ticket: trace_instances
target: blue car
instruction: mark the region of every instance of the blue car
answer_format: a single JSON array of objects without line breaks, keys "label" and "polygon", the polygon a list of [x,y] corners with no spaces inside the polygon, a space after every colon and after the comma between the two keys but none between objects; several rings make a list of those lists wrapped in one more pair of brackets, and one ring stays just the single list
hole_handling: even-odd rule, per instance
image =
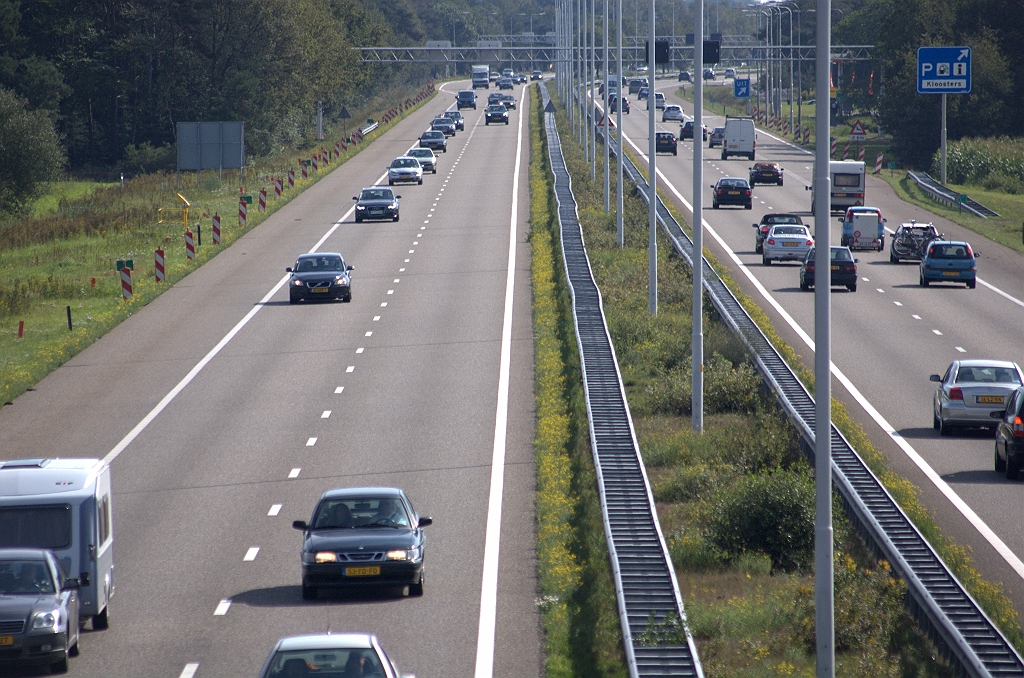
[{"label": "blue car", "polygon": [[956,282],[965,283],[968,288],[972,289],[976,288],[976,259],[978,254],[973,252],[969,244],[964,241],[947,241],[937,240],[930,243],[920,265],[919,285],[926,288],[931,282]]}]

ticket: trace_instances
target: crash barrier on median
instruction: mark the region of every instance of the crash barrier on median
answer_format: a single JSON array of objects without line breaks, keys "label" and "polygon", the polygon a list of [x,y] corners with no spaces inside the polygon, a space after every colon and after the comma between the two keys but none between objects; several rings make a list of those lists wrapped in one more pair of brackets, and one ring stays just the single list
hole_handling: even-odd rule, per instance
[{"label": "crash barrier on median", "polygon": [[[950,570],[834,424],[830,432],[832,459],[833,487],[838,491],[850,520],[864,539],[906,583],[908,608],[959,675],[981,678],[993,676],[1024,676],[1024,660]],[[745,344],[757,369],[801,435],[803,451],[813,458],[815,422],[815,403],[809,392],[708,262],[703,260],[704,290],[720,317]],[[658,222],[677,252],[692,267],[693,255],[692,243],[660,198],[656,198]],[[649,200],[647,181],[629,157],[623,156],[623,166],[642,199]],[[613,153],[619,152],[613,138],[609,146]]]},{"label": "crash barrier on median", "polygon": [[966,194],[961,194],[946,187],[936,181],[925,172],[908,172],[907,176],[915,182],[917,186],[934,200],[945,203],[952,207],[956,207],[970,212],[981,218],[996,217],[1000,216],[996,212],[971,199]]},{"label": "crash barrier on median", "polygon": [[[554,113],[547,112],[545,120],[549,158],[553,174],[564,266],[571,296],[595,468],[630,678],[645,676],[703,676],[694,642],[689,632],[675,572],[658,520],[649,481],[639,454],[639,448],[608,328],[605,321],[600,292],[591,274],[570,179],[563,157]],[[551,99],[546,87],[540,87],[545,108]],[[659,639],[662,629],[667,639]]]}]

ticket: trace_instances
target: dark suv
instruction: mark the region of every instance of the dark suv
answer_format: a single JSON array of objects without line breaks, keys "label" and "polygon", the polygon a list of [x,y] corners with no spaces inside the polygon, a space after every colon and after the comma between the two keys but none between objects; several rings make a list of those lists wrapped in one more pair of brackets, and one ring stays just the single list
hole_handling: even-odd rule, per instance
[{"label": "dark suv", "polygon": [[477,105],[477,96],[473,90],[463,90],[458,93],[456,102],[458,111],[464,108],[471,108],[476,111]]},{"label": "dark suv", "polygon": [[763,215],[760,224],[751,224],[756,229],[755,236],[755,252],[761,255],[763,247],[763,242],[773,225],[788,224],[803,225],[802,219],[798,215],[782,213],[771,213]]}]

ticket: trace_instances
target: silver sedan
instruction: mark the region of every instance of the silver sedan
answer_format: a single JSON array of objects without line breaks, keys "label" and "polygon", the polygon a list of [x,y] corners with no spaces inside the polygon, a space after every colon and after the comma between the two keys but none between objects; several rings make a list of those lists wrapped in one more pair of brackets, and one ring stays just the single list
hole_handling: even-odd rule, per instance
[{"label": "silver sedan", "polygon": [[990,413],[1004,411],[1008,397],[1024,383],[1024,373],[1016,363],[1004,361],[986,360],[963,360],[953,362],[942,376],[935,374],[930,376],[930,380],[940,384],[933,398],[933,426],[943,435],[948,435],[955,426],[991,427],[997,425]]},{"label": "silver sedan", "polygon": [[770,265],[772,261],[802,261],[809,249],[813,246],[814,242],[807,227],[802,225],[791,224],[773,226],[765,238],[762,248],[762,261],[764,265]]}]

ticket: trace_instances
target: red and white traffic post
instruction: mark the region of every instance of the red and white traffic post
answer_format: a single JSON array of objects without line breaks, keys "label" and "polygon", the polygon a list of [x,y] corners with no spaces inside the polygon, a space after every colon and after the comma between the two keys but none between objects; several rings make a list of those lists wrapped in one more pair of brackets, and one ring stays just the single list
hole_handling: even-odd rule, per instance
[{"label": "red and white traffic post", "polygon": [[850,144],[850,140],[848,138],[845,143],[842,156],[842,160],[847,160],[849,157]]},{"label": "red and white traffic post", "polygon": [[878,153],[875,165],[874,174],[880,174],[882,169],[883,161],[883,153]]},{"label": "red and white traffic post", "polygon": [[213,244],[218,245],[221,243],[221,219],[216,212],[212,219]]},{"label": "red and white traffic post", "polygon": [[301,175],[303,180],[309,179],[308,178],[309,174],[308,173],[307,166],[303,163],[301,167]]},{"label": "red and white traffic post", "polygon": [[283,180],[280,178],[276,178],[274,181],[275,197],[280,198],[282,194],[283,190]]},{"label": "red and white traffic post", "polygon": [[155,258],[154,265],[155,278],[156,282],[165,282],[166,277],[165,275],[164,250],[159,248],[154,251]]},{"label": "red and white traffic post", "polygon": [[247,224],[247,204],[244,199],[245,198],[240,198],[239,203],[238,213],[238,217],[239,227],[244,229]]},{"label": "red and white traffic post", "polygon": [[122,296],[124,300],[129,300],[133,297],[132,276],[131,270],[126,265],[120,271]]},{"label": "red and white traffic post", "polygon": [[288,176],[288,186],[290,189],[295,187],[295,173],[294,169],[289,169]]},{"label": "red and white traffic post", "polygon": [[195,244],[193,234],[190,230],[186,229],[185,234],[185,239],[186,255],[187,259],[192,260],[196,259]]},{"label": "red and white traffic post", "polygon": [[267,193],[266,189],[260,189],[258,197],[258,212],[265,212],[267,203]]},{"label": "red and white traffic post", "polygon": [[858,161],[864,161],[865,157],[866,150],[865,147],[859,147],[858,154]]}]

